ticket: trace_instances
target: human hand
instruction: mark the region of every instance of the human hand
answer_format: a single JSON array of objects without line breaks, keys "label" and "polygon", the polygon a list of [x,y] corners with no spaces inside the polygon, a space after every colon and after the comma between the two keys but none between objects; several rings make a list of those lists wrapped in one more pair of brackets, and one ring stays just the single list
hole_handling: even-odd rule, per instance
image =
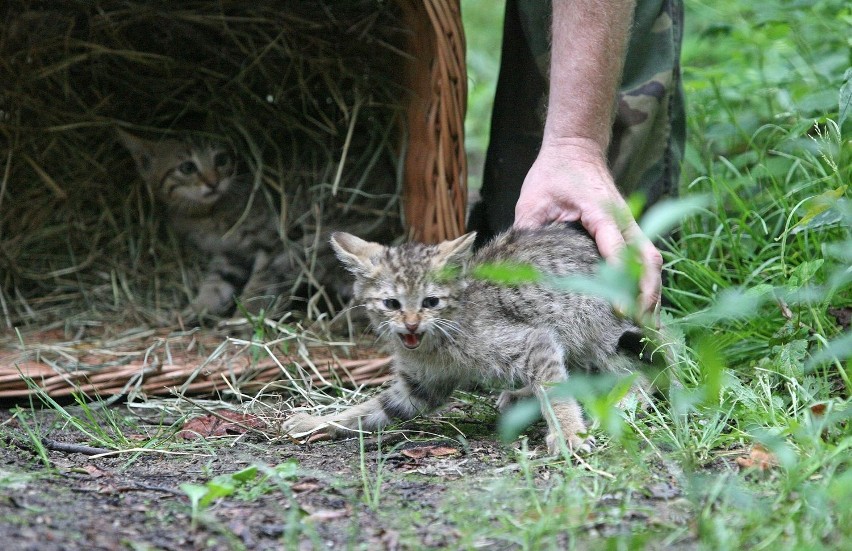
[{"label": "human hand", "polygon": [[524,181],[515,210],[515,227],[532,228],[551,222],[579,221],[594,239],[602,256],[609,263],[620,263],[622,253],[629,242],[636,246],[643,268],[639,283],[638,305],[641,313],[652,316],[656,325],[661,293],[662,256],[641,230],[633,218],[625,201],[617,189],[598,144],[593,141],[565,140],[561,142],[545,143]]}]

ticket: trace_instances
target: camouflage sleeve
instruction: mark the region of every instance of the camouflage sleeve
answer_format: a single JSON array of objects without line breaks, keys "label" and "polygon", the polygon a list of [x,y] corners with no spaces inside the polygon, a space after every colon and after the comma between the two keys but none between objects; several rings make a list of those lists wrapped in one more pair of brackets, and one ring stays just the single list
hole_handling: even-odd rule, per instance
[{"label": "camouflage sleeve", "polygon": [[[617,99],[618,103],[609,153],[610,167],[620,190],[626,195],[638,190],[644,192],[650,205],[664,195],[676,194],[685,136],[685,120],[679,61],[683,21],[682,0],[637,0],[633,28],[626,56],[625,67]],[[549,1],[533,0],[518,0],[518,7],[522,30],[540,73],[546,78],[549,66],[550,44],[549,34],[551,5]]]}]

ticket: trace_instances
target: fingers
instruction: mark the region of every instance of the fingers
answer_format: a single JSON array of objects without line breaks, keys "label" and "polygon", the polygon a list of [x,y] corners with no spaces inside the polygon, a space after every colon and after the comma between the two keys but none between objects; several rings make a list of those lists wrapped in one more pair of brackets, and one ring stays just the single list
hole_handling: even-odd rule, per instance
[{"label": "fingers", "polygon": [[520,229],[531,229],[539,227],[551,222],[564,222],[577,220],[580,217],[564,210],[553,209],[551,203],[543,207],[541,203],[531,204],[527,204],[523,198],[518,201],[515,211],[515,220],[513,226]]},{"label": "fingers", "polygon": [[608,263],[615,265],[621,264],[621,256],[626,244],[625,238],[617,226],[611,222],[604,222],[597,224],[592,223],[583,225],[594,239],[601,255]]},{"label": "fingers", "polygon": [[659,327],[659,310],[661,298],[663,257],[653,244],[642,232],[634,221],[625,233],[626,239],[637,247],[641,264],[643,269],[639,281],[639,291],[638,304],[640,312],[645,318],[650,317],[653,325]]},{"label": "fingers", "polygon": [[662,267],[663,261],[662,256],[658,250],[648,240],[640,252],[643,265],[642,275],[639,282],[639,305],[642,312],[651,318],[651,324],[655,327],[659,328],[659,312],[661,300],[662,274]]},{"label": "fingers", "polygon": [[[628,243],[636,247],[642,267],[641,275],[638,283],[639,291],[637,302],[639,317],[644,318],[652,318],[650,322],[655,326],[659,326],[659,307],[661,296],[663,259],[661,254],[653,244],[642,232],[636,223],[632,221],[622,232],[612,220],[602,220],[595,224],[588,224],[592,228],[587,227],[594,239],[602,256],[609,263],[617,266],[622,264],[624,250]],[[627,310],[626,305],[614,305],[622,316]]]}]

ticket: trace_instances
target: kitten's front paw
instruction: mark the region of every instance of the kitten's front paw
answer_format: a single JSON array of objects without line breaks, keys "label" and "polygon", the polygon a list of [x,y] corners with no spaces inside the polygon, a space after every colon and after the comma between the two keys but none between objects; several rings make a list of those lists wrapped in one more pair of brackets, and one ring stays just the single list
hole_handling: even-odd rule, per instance
[{"label": "kitten's front paw", "polygon": [[324,418],[315,416],[305,413],[300,413],[290,417],[283,422],[281,427],[283,432],[294,438],[300,439],[307,437],[308,442],[330,438],[334,436],[334,430]]},{"label": "kitten's front paw", "polygon": [[[590,435],[584,438],[576,434],[565,434],[565,443],[569,451],[582,455],[589,454],[595,449],[596,443],[594,437]],[[558,455],[562,453],[561,439],[561,435],[557,433],[549,433],[546,437],[547,450],[550,455]]]}]

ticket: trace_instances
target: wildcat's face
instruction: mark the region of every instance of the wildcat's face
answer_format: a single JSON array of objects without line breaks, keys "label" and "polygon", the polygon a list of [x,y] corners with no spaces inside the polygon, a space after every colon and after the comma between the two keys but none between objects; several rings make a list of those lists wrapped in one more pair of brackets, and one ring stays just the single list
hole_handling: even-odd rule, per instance
[{"label": "wildcat's face", "polygon": [[355,297],[367,310],[379,335],[399,340],[404,347],[411,350],[419,348],[422,343],[441,337],[452,339],[460,330],[454,319],[460,296],[459,278],[448,277],[445,268],[449,265],[458,265],[468,256],[475,234],[469,234],[456,240],[430,246],[413,243],[395,247],[386,247],[373,243],[369,243],[349,234],[337,233],[332,236],[332,244],[339,257],[356,276]]},{"label": "wildcat's face", "polygon": [[133,156],[141,175],[160,199],[169,205],[180,209],[191,210],[213,204],[223,197],[231,185],[235,171],[235,165],[232,154],[225,145],[214,143],[196,143],[171,140],[156,142],[145,140],[120,131],[120,137]]},{"label": "wildcat's face", "polygon": [[227,192],[234,174],[234,163],[230,152],[219,144],[206,144],[198,146],[185,145],[175,150],[168,163],[164,163],[165,172],[157,191],[162,200],[168,203],[189,204],[213,204]]},{"label": "wildcat's face", "polygon": [[[452,319],[456,303],[456,298],[450,285],[436,281],[422,270],[412,276],[412,271],[388,256],[382,264],[382,275],[365,283],[359,290],[360,300],[365,306],[379,334],[387,333],[393,338],[398,338],[405,348],[412,349],[418,348],[424,339],[437,332],[451,335],[454,330]],[[404,271],[395,273],[390,270],[401,266]],[[406,278],[399,277],[406,272],[410,275]]]}]

